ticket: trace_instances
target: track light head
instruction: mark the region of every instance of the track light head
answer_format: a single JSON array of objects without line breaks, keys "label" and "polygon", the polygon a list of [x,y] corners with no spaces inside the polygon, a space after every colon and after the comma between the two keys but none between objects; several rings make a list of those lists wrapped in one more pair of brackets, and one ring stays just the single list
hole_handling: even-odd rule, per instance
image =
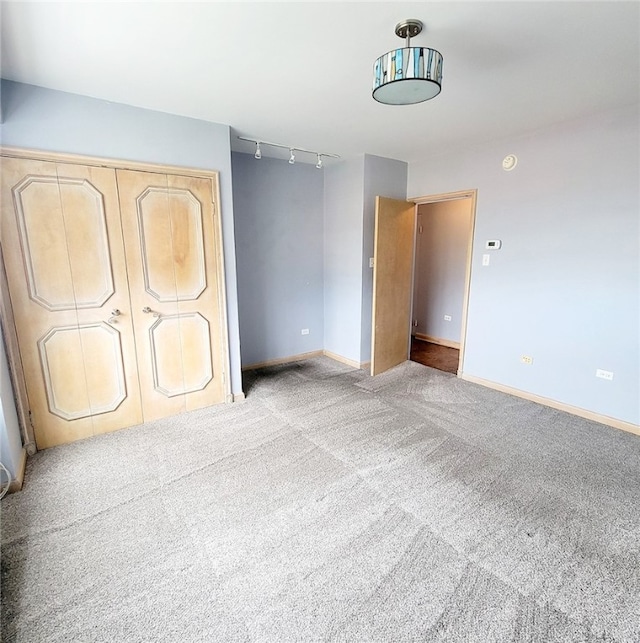
[{"label": "track light head", "polygon": [[292,148],[290,148],[290,153],[289,164],[294,164],[295,162],[295,158],[294,149]]},{"label": "track light head", "polygon": [[316,168],[318,169],[322,169],[323,167],[322,155],[319,152],[317,155],[317,161]]},{"label": "track light head", "polygon": [[262,157],[261,151],[260,144],[257,140],[256,143],[256,150],[254,156],[255,159],[261,159]]}]

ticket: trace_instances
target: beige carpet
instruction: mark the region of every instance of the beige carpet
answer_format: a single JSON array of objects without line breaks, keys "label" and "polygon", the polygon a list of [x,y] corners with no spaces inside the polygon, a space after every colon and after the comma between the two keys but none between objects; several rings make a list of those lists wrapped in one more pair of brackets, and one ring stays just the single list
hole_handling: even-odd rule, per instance
[{"label": "beige carpet", "polygon": [[308,641],[561,642],[640,641],[640,438],[471,384],[410,361],[375,379],[325,358],[248,374],[246,403],[215,407],[42,452],[29,460],[25,490],[2,500],[2,640],[6,642],[113,642]]}]

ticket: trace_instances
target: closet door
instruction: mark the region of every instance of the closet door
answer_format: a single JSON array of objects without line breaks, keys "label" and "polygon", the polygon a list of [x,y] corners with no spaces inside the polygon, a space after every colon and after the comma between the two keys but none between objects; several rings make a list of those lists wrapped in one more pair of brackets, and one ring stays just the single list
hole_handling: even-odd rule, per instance
[{"label": "closet door", "polygon": [[2,202],[0,235],[37,446],[43,448],[140,423],[142,419],[134,341],[115,175],[112,169],[8,158],[2,158]]},{"label": "closet door", "polygon": [[220,267],[220,241],[216,236],[214,196],[212,181],[208,179],[123,170],[117,170],[117,178],[129,276],[130,292],[135,330],[143,414],[146,421],[222,402],[225,398],[223,373],[225,350],[222,321],[223,315]]}]

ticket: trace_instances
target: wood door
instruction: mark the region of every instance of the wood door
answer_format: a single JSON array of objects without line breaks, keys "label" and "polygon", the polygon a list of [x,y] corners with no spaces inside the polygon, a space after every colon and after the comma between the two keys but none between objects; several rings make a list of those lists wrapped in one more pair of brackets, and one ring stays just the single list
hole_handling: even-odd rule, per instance
[{"label": "wood door", "polygon": [[115,174],[112,169],[4,157],[2,161],[2,201],[0,234],[16,328],[37,446],[45,448],[140,423],[142,419],[133,332]]},{"label": "wood door", "polygon": [[374,255],[371,374],[376,375],[407,360],[409,356],[411,300],[411,288],[413,264],[413,252],[415,221],[415,203],[380,197],[376,197]]},{"label": "wood door", "polygon": [[221,270],[221,244],[215,224],[214,186],[210,179],[123,170],[117,170],[117,177],[129,276],[130,292],[137,343],[138,365],[144,419],[150,420],[225,401],[224,369],[226,350],[224,339]]}]

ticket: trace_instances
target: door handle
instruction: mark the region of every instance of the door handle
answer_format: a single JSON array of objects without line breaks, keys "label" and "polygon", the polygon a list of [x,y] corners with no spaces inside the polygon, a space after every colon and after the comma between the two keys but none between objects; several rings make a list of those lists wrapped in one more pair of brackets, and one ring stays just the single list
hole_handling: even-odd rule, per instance
[{"label": "door handle", "polygon": [[121,315],[121,311],[118,309],[113,309],[111,312],[111,316],[108,318],[107,323],[109,324],[113,324],[117,323],[117,317]]},{"label": "door handle", "polygon": [[145,306],[142,310],[143,313],[147,314],[151,314],[154,316],[153,317],[157,318],[161,316],[161,313],[154,311],[149,307]]}]

